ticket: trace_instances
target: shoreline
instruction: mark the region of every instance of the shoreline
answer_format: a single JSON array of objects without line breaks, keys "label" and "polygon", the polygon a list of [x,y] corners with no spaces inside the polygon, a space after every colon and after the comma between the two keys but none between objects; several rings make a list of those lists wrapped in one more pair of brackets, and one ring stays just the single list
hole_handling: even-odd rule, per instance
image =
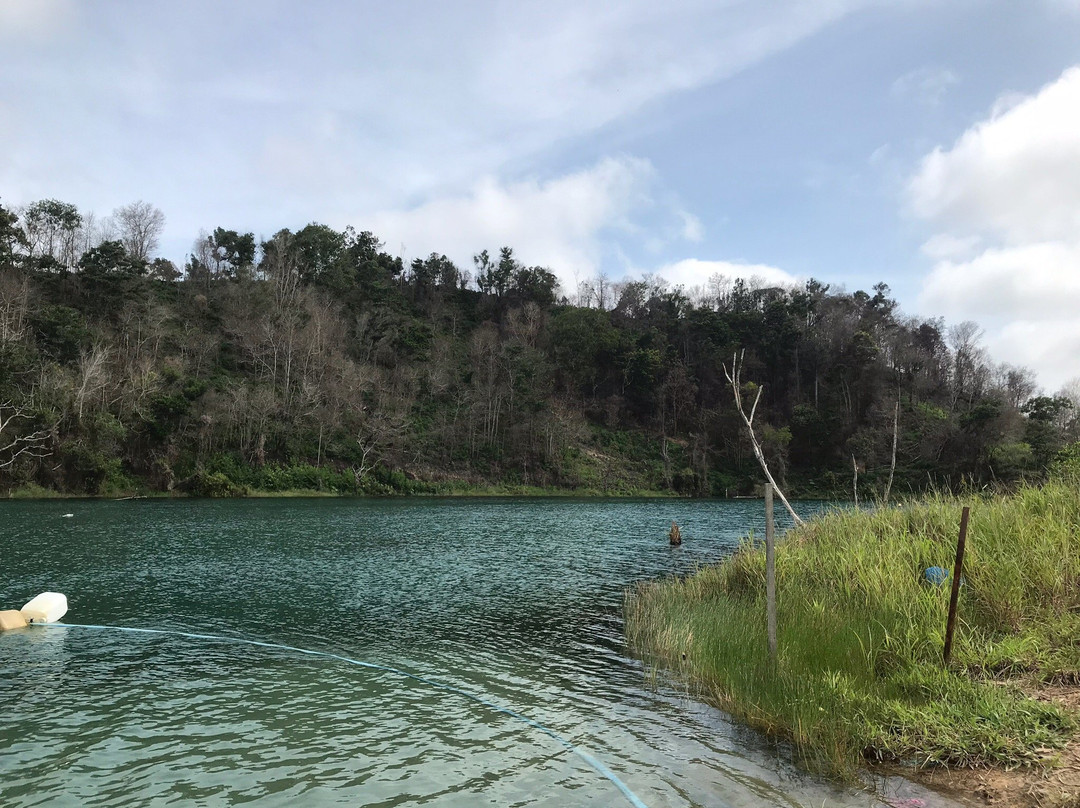
[{"label": "shoreline", "polygon": [[733,557],[688,576],[642,583],[627,591],[624,602],[628,645],[651,672],[665,671],[688,684],[699,697],[759,731],[791,742],[803,766],[848,782],[860,771],[893,771],[972,805],[1006,804],[1029,808],[1080,808],[1080,594],[1073,583],[1080,578],[1080,469],[1072,469],[1043,485],[1024,487],[1011,496],[983,497],[975,502],[960,607],[960,629],[949,668],[940,663],[947,604],[945,588],[922,583],[922,571],[931,566],[952,567],[961,501],[941,496],[899,507],[829,513],[789,532],[776,549],[779,657],[770,661],[765,643],[764,549],[747,540]]},{"label": "shoreline", "polygon": [[[934,768],[924,769],[882,764],[879,768],[884,772],[898,774],[961,803],[979,808],[994,805],[1008,806],[1012,808],[1080,808],[1080,731],[1078,731],[1045,767],[961,769]],[[1080,718],[1080,683],[1073,685],[1049,685],[1030,687],[1027,693],[1035,700],[1057,703]]]},{"label": "shoreline", "polygon": [[578,499],[654,499],[678,500],[715,499],[722,501],[736,498],[695,498],[673,492],[655,491],[600,491],[593,489],[548,490],[524,487],[501,487],[425,492],[400,492],[384,494],[321,491],[317,489],[298,489],[278,491],[260,490],[224,496],[208,496],[183,492],[151,491],[113,495],[69,493],[48,490],[27,492],[18,489],[0,496],[0,501],[49,501],[56,500],[123,501],[148,499],[159,500],[221,500],[311,498],[376,500],[442,498],[493,498]]}]

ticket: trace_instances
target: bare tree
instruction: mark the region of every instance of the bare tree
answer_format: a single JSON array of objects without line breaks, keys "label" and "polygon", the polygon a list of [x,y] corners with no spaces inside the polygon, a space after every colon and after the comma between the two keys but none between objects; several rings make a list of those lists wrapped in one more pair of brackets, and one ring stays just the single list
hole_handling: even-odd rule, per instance
[{"label": "bare tree", "polygon": [[75,392],[75,396],[77,420],[81,423],[87,404],[107,385],[107,365],[111,352],[107,345],[96,343],[90,350],[81,353],[78,366],[79,384]]},{"label": "bare tree", "polygon": [[157,248],[159,239],[165,223],[165,216],[160,210],[149,203],[140,200],[121,207],[114,211],[113,216],[119,231],[120,239],[128,253],[137,260],[148,261],[151,255]]},{"label": "bare tree", "polygon": [[760,398],[763,390],[763,386],[758,386],[754,402],[748,416],[743,404],[740,376],[745,350],[733,356],[733,362],[730,371],[725,363],[723,366],[725,375],[733,392],[737,409],[746,425],[754,453],[768,481],[773,487],[776,493],[793,519],[796,525],[804,525],[803,521],[795,512],[773,477],[770,471],[760,443],[755,434],[753,427],[753,421]]},{"label": "bare tree", "polygon": [[612,285],[610,280],[605,272],[600,272],[595,277],[590,284],[591,293],[598,309],[602,310],[606,310],[610,307],[612,291]]},{"label": "bare tree", "polygon": [[1007,363],[999,365],[996,372],[998,385],[1006,392],[1009,401],[1015,409],[1019,409],[1034,394],[1038,387],[1036,374],[1030,368],[1013,366]]},{"label": "bare tree", "polygon": [[961,399],[973,399],[982,394],[988,372],[985,352],[979,344],[984,332],[975,322],[965,321],[949,328],[949,340],[954,350],[953,365],[953,381],[954,385],[952,406],[954,410]]},{"label": "bare tree", "polygon": [[405,432],[406,426],[404,418],[396,415],[388,415],[378,411],[374,416],[368,417],[356,436],[356,441],[361,452],[360,466],[354,465],[352,469],[357,485],[361,485],[363,480],[384,458],[385,452],[395,444]]},{"label": "bare tree", "polygon": [[31,457],[44,457],[51,454],[46,448],[49,437],[49,430],[38,430],[28,434],[11,436],[16,421],[31,419],[25,408],[16,406],[10,402],[0,403],[0,469],[6,469],[13,465],[17,458],[25,454]]},{"label": "bare tree", "polygon": [[897,451],[900,398],[898,389],[897,399],[894,411],[894,422],[890,470],[883,498],[883,503],[888,504],[895,473]]},{"label": "bare tree", "polygon": [[1074,377],[1063,386],[1057,395],[1064,398],[1072,403],[1072,409],[1063,411],[1068,415],[1068,420],[1065,426],[1065,436],[1068,441],[1075,441],[1080,439],[1080,377]]},{"label": "bare tree", "polygon": [[853,491],[855,508],[857,509],[859,505],[858,490],[858,466],[854,454],[851,455],[853,470]]},{"label": "bare tree", "polygon": [[5,270],[0,273],[0,345],[17,342],[23,338],[27,330],[30,308],[29,282],[26,276]]}]

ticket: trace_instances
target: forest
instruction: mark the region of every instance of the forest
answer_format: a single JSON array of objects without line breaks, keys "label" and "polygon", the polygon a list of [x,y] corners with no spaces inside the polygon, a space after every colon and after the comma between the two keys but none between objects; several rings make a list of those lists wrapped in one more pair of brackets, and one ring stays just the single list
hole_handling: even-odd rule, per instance
[{"label": "forest", "polygon": [[812,280],[794,289],[716,276],[701,288],[673,287],[657,276],[613,282],[603,274],[565,290],[551,268],[524,265],[510,246],[478,253],[466,268],[437,253],[408,262],[385,251],[376,234],[314,223],[265,238],[221,227],[199,234],[183,267],[156,254],[165,215],[147,202],[133,202],[103,219],[56,199],[0,209],[0,492],[123,496],[171,491],[206,496],[282,491],[373,494],[519,492],[732,496],[753,494],[763,479],[724,371],[741,355],[744,392],[761,395],[754,426],[773,473],[792,496],[880,496],[895,473],[894,494],[1036,480],[1064,447],[1080,438],[1080,383],[1044,395],[1031,370],[995,363],[981,346],[978,325],[904,316],[884,283],[853,293]]}]

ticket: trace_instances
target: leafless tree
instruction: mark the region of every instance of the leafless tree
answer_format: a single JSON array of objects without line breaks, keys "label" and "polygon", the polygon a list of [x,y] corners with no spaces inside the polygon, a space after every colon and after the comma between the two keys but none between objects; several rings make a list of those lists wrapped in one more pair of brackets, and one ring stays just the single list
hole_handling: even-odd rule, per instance
[{"label": "leafless tree", "polygon": [[107,364],[110,357],[110,350],[105,344],[94,344],[90,350],[81,354],[78,367],[79,383],[75,392],[75,396],[77,420],[81,422],[87,405],[107,384]]},{"label": "leafless tree", "polygon": [[363,478],[383,460],[385,452],[393,446],[405,432],[406,426],[404,417],[377,412],[374,416],[366,418],[363,426],[356,436],[356,440],[361,452],[361,460],[358,466],[354,465],[352,469],[357,485],[361,484]]},{"label": "leafless tree", "polygon": [[165,225],[165,216],[160,210],[149,203],[140,200],[116,209],[113,214],[121,240],[129,254],[137,260],[147,261],[157,248],[159,239]]},{"label": "leafless tree", "polygon": [[30,305],[29,283],[26,276],[7,270],[0,272],[0,345],[16,342],[22,339],[26,332]]},{"label": "leafless tree", "polygon": [[1080,377],[1075,377],[1066,383],[1057,394],[1072,403],[1072,409],[1065,412],[1067,419],[1065,427],[1065,435],[1067,440],[1072,441],[1080,440]]},{"label": "leafless tree", "polygon": [[597,308],[601,310],[607,310],[612,302],[611,298],[612,294],[612,285],[610,280],[606,273],[600,272],[591,282],[591,291]]},{"label": "leafless tree", "polygon": [[1007,363],[998,366],[996,373],[996,382],[1006,393],[1009,401],[1015,409],[1019,409],[1035,392],[1038,388],[1037,377],[1030,368],[1014,366]]},{"label": "leafless tree", "polygon": [[893,438],[892,443],[890,471],[883,497],[883,503],[888,503],[893,483],[896,465],[900,400],[898,389],[897,399],[894,412]]},{"label": "leafless tree", "polygon": [[748,416],[745,410],[742,397],[741,372],[745,351],[734,355],[731,369],[723,365],[725,375],[733,392],[737,409],[746,425],[754,453],[768,481],[793,519],[796,525],[804,525],[803,521],[795,512],[773,477],[770,471],[760,443],[755,434],[753,426],[753,421],[760,398],[763,390],[763,386],[758,386],[753,404]]},{"label": "leafless tree", "polygon": [[17,458],[23,455],[40,458],[51,454],[47,449],[49,430],[39,430],[21,435],[13,435],[16,421],[31,419],[26,409],[9,402],[0,403],[0,469],[6,469],[13,465]]},{"label": "leafless tree", "polygon": [[854,504],[857,510],[859,504],[858,489],[858,465],[854,454],[851,455],[853,470],[853,486]]},{"label": "leafless tree", "polygon": [[953,379],[954,385],[952,406],[955,408],[959,400],[964,398],[973,399],[982,394],[989,370],[987,366],[985,351],[979,344],[984,332],[975,322],[965,321],[949,328],[949,340],[954,350],[953,365]]}]

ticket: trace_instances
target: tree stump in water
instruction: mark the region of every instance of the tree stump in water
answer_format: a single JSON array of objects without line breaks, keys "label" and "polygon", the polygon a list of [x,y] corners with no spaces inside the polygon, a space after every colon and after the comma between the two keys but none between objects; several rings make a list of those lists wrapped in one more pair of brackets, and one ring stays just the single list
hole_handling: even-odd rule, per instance
[{"label": "tree stump in water", "polygon": [[670,546],[676,546],[681,545],[682,542],[680,530],[676,522],[673,521],[669,533]]}]

